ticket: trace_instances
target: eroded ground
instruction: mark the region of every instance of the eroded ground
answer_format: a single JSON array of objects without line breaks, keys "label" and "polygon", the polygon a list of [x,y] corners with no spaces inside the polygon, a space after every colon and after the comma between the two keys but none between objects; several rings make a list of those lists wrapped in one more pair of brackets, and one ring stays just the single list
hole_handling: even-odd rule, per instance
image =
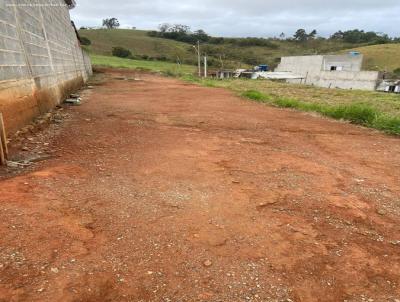
[{"label": "eroded ground", "polygon": [[365,129],[297,112],[273,108],[237,98],[225,90],[199,87],[168,78],[108,70],[100,85],[83,93],[84,105],[68,109],[67,117],[62,123],[28,137],[26,150],[51,154],[51,158],[37,163],[19,175],[4,174],[0,184],[0,301],[168,301],[173,302],[196,301],[384,301],[399,302],[400,295],[400,139]]}]

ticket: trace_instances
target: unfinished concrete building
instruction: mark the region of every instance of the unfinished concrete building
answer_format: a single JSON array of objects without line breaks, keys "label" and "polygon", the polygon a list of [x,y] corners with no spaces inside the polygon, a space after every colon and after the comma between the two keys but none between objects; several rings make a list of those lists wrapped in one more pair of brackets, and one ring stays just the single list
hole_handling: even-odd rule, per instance
[{"label": "unfinished concrete building", "polygon": [[383,79],[383,73],[376,71],[362,71],[363,55],[355,52],[344,55],[323,55],[305,56],[283,57],[275,71],[280,72],[290,72],[298,77],[295,79],[287,79],[287,82],[293,83],[313,85],[321,87],[332,88],[351,89],[370,90],[372,91],[377,89]]},{"label": "unfinished concrete building", "polygon": [[82,86],[92,72],[90,59],[82,50],[74,27],[71,23],[69,12],[75,5],[75,0],[31,0],[27,1],[13,0],[0,0],[0,111],[4,115],[6,126],[9,131],[13,131],[31,121],[34,117],[47,111],[55,106],[74,90]]}]

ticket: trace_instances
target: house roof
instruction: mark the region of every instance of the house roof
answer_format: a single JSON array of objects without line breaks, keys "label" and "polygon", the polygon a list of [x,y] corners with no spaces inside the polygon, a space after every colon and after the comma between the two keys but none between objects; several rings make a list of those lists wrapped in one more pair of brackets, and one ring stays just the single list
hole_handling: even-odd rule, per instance
[{"label": "house roof", "polygon": [[64,0],[67,5],[70,9],[74,8],[76,5],[76,1],[74,0]]}]

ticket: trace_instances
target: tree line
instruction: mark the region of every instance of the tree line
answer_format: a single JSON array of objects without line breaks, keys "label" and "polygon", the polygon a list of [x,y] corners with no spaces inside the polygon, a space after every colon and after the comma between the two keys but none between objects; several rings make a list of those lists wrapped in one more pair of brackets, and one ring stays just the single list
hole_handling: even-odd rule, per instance
[{"label": "tree line", "polygon": [[[274,49],[280,47],[272,41],[276,40],[283,40],[293,42],[305,43],[316,39],[321,40],[341,41],[352,44],[373,44],[400,43],[400,37],[391,38],[386,34],[356,29],[344,31],[337,31],[328,38],[320,37],[316,29],[308,32],[304,29],[299,29],[291,36],[286,37],[285,33],[281,33],[278,38],[258,38],[254,37],[240,38],[235,38],[213,37],[208,34],[202,29],[192,31],[190,26],[182,24],[174,24],[164,23],[159,26],[158,31],[151,31],[147,34],[152,37],[157,37],[174,40],[190,44],[194,44],[198,41],[211,44],[230,44],[241,47],[252,46],[259,46],[268,47]],[[109,29],[119,28],[120,24],[117,18],[108,18],[103,20],[102,26]]]},{"label": "tree line", "polygon": [[373,44],[396,43],[400,42],[400,38],[390,38],[387,34],[361,30],[357,29],[344,31],[337,31],[328,38],[320,37],[316,29],[308,32],[304,29],[298,29],[293,35],[288,37],[283,33],[277,38],[256,38],[252,37],[244,38],[233,38],[213,37],[207,34],[204,30],[200,29],[192,32],[190,26],[179,24],[171,24],[165,23],[160,25],[158,31],[152,31],[148,32],[148,36],[170,39],[182,42],[194,44],[198,41],[211,44],[233,44],[237,46],[261,46],[273,48],[277,48],[278,46],[272,42],[275,40],[283,40],[304,43],[311,40],[325,40],[340,41],[353,44],[359,44],[366,43]]}]

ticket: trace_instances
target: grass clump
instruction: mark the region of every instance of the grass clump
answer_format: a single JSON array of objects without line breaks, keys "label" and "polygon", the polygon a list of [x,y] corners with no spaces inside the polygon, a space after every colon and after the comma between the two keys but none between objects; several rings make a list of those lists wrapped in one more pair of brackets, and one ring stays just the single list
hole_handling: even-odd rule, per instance
[{"label": "grass clump", "polygon": [[337,119],[341,119],[349,121],[353,123],[368,126],[372,126],[379,115],[377,110],[367,105],[361,104],[357,104],[341,105],[324,108],[321,113],[327,116]]},{"label": "grass clump", "polygon": [[400,118],[398,117],[393,117],[385,115],[379,115],[373,122],[372,126],[376,129],[384,131],[387,133],[393,134],[400,135]]},{"label": "grass clump", "polygon": [[242,93],[243,98],[244,97],[255,101],[260,101],[264,102],[269,100],[270,98],[269,96],[262,93],[256,90],[248,90]]}]

